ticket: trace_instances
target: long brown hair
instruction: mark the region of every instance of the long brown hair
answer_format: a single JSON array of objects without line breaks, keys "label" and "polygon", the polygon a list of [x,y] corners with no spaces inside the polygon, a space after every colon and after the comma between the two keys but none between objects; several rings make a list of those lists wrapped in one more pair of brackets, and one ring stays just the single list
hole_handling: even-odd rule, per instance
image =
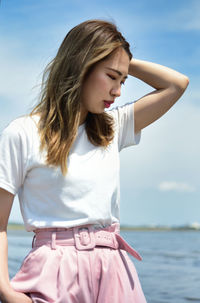
[{"label": "long brown hair", "polygon": [[[105,59],[115,50],[120,47],[123,47],[131,60],[132,56],[128,43],[113,23],[101,20],[90,20],[82,23],[70,30],[64,39],[55,57],[47,66],[43,74],[41,96],[39,104],[33,109],[30,115],[39,114],[40,118],[38,127],[41,141],[40,150],[46,148],[47,152],[46,161],[47,165],[60,166],[64,176],[67,172],[67,159],[71,147],[76,137],[80,119],[80,108],[81,90],[85,79],[93,67],[100,61]],[[107,146],[113,138],[114,133],[113,128],[113,118],[105,112],[98,114],[88,113],[86,120],[86,130],[88,138],[93,145],[100,146]]]}]

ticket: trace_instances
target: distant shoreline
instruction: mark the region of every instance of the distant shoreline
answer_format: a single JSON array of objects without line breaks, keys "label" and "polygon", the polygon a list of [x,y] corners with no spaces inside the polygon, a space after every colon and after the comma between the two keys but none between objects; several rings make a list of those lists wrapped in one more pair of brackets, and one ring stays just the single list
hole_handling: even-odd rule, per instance
[{"label": "distant shoreline", "polygon": [[[121,225],[120,230],[123,231],[200,231],[200,228],[198,228],[191,226],[179,226],[175,227],[165,226],[129,226]],[[25,230],[25,228],[23,224],[17,223],[9,223],[8,226],[8,230]]]},{"label": "distant shoreline", "polygon": [[173,227],[163,226],[154,226],[156,227],[148,226],[123,226],[123,224],[120,228],[121,231],[200,231],[200,229],[188,226]]},{"label": "distant shoreline", "polygon": [[8,226],[8,230],[25,230],[25,228],[23,224],[15,223],[9,223]]}]

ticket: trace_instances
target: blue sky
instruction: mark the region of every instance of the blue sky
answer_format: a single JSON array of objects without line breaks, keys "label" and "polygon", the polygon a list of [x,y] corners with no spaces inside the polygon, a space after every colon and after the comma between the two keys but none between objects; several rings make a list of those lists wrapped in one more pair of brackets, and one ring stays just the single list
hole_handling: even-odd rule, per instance
[{"label": "blue sky", "polygon": [[[87,19],[99,18],[114,21],[130,43],[133,56],[139,59],[151,61],[168,66],[186,74],[190,79],[190,84],[185,94],[171,110],[163,117],[142,131],[141,141],[138,146],[124,149],[121,154],[121,223],[131,225],[144,225],[151,224],[172,225],[189,224],[195,222],[200,222],[200,163],[199,159],[200,149],[199,135],[200,123],[199,85],[200,81],[200,1],[172,0],[133,0],[129,1],[103,0],[99,1],[65,0],[54,1],[50,0],[17,0],[2,0],[0,7],[0,84],[0,131],[11,121],[18,116],[28,112],[37,99],[42,72],[47,63],[52,59],[67,32],[74,26]],[[119,105],[136,100],[153,89],[153,88],[130,76],[118,101]],[[18,202],[16,198],[9,221],[21,221]]]}]

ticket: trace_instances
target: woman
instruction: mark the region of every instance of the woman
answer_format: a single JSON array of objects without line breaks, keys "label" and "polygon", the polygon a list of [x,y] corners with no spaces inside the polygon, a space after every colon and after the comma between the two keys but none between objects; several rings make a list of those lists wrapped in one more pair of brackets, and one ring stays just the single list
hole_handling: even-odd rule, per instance
[{"label": "woman", "polygon": [[[139,143],[140,131],[163,115],[181,97],[189,82],[187,77],[171,69],[149,62],[133,59],[127,42],[114,25],[108,22],[99,20],[89,20],[78,25],[69,32],[62,43],[54,60],[49,64],[44,75],[41,99],[30,115],[16,119],[2,132],[0,144],[0,296],[2,302],[13,303],[48,302],[73,303],[77,302],[88,303],[146,302],[135,268],[128,256],[127,251],[140,261],[140,255],[122,239],[119,233],[119,152],[122,148]],[[27,231],[34,231],[33,249],[25,259],[20,270],[13,279],[9,281],[7,261],[7,224],[14,197],[18,192],[22,214]],[[124,84],[128,75],[138,78],[155,88],[153,92],[132,103],[105,112],[121,93],[121,85]]]}]

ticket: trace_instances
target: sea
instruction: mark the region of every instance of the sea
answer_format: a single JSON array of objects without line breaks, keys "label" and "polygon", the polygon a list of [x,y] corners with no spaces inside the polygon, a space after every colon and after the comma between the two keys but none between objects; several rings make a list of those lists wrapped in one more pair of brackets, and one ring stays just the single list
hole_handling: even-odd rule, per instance
[{"label": "sea", "polygon": [[[127,242],[139,252],[143,259],[141,262],[130,256],[133,261],[138,272],[144,293],[148,303],[185,303],[200,302],[200,231],[178,231],[171,230],[167,231],[121,231],[121,234]],[[10,231],[8,233],[8,241],[9,245],[8,260],[9,271],[10,277],[13,277],[20,267],[21,263],[30,250],[32,241],[32,234],[24,231]]]}]

